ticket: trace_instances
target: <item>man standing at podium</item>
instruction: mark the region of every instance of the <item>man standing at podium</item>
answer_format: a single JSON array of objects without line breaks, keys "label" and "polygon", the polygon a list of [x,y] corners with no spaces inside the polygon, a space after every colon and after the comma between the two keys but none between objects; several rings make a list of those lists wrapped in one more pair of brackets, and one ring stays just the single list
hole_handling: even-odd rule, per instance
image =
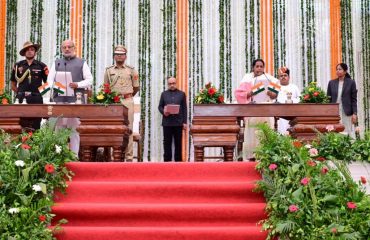
[{"label": "man standing at podium", "polygon": [[175,150],[175,154],[174,158],[176,162],[182,162],[182,130],[187,128],[187,113],[186,96],[184,92],[177,89],[176,82],[176,78],[170,77],[167,81],[168,86],[168,90],[162,92],[158,108],[160,112],[163,116],[162,122],[164,138],[164,161],[167,162],[172,161],[172,139],[174,139]]},{"label": "man standing at podium", "polygon": [[[26,59],[18,62],[14,65],[11,76],[11,87],[19,101],[22,104],[24,100],[29,104],[43,104],[43,100],[41,95],[38,89],[42,84],[46,82],[48,74],[48,67],[42,62],[35,60],[36,53],[40,49],[40,45],[28,41],[23,44],[23,47],[18,54],[25,57]],[[41,118],[21,118],[20,124],[24,128],[29,128],[35,130],[40,128]]]},{"label": "man standing at podium", "polygon": [[[72,77],[72,82],[68,84],[70,88],[74,89],[75,92],[78,91],[82,92],[84,89],[92,87],[93,79],[90,69],[85,60],[80,58],[76,56],[76,50],[75,43],[71,40],[66,40],[62,42],[61,49],[63,57],[64,58],[56,59],[51,68],[49,73],[48,80],[49,86],[53,87],[55,83],[55,77],[57,71],[64,72],[70,72]],[[80,124],[79,118],[63,118],[58,120],[57,127],[64,127],[72,129],[72,133],[70,137],[70,147],[73,152],[75,152],[78,157],[80,141],[80,137],[76,129]]]},{"label": "man standing at podium", "polygon": [[133,162],[133,135],[132,135],[134,116],[134,102],[133,97],[139,90],[139,76],[137,71],[133,67],[126,64],[125,63],[127,56],[127,51],[126,47],[122,45],[117,45],[114,50],[114,56],[115,64],[111,66],[106,68],[104,75],[104,83],[110,84],[111,90],[121,94],[122,104],[128,108],[128,112],[129,128],[131,131],[129,138],[128,144],[125,151],[125,161]]}]

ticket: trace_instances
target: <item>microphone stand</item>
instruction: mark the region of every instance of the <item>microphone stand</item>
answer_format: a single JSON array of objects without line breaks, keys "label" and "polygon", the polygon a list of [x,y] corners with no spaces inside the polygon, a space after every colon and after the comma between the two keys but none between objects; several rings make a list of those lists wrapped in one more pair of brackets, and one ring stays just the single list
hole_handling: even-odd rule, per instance
[{"label": "microphone stand", "polygon": [[65,75],[64,73],[65,77],[65,81],[66,91],[66,95],[68,98],[68,88],[67,84],[66,71],[67,62],[64,62],[64,68],[65,72],[64,70]]}]

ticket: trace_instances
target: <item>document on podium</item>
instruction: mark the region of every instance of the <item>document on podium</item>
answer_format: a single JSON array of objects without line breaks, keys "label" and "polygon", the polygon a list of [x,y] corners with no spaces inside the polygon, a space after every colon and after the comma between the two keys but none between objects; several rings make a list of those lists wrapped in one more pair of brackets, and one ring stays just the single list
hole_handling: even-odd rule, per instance
[{"label": "document on podium", "polygon": [[169,112],[171,114],[179,114],[180,105],[174,104],[169,104],[165,106],[164,109],[165,112]]}]

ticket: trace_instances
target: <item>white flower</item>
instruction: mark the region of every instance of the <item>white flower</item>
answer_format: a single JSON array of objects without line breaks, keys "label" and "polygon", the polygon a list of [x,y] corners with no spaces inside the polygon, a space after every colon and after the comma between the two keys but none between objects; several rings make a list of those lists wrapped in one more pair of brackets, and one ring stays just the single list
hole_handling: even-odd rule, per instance
[{"label": "white flower", "polygon": [[62,147],[58,145],[55,145],[56,150],[55,150],[57,154],[60,154],[62,150]]},{"label": "white flower", "polygon": [[334,130],[335,129],[333,125],[327,125],[326,128],[327,131],[330,132]]},{"label": "white flower", "polygon": [[312,148],[312,145],[308,144],[307,145],[306,143],[305,148],[310,149]]},{"label": "white flower", "polygon": [[19,212],[19,208],[10,208],[8,211],[9,213],[14,214]]},{"label": "white flower", "polygon": [[311,157],[317,156],[318,154],[318,150],[315,148],[311,148],[310,150],[309,148],[309,153]]},{"label": "white flower", "polygon": [[25,164],[23,160],[17,160],[16,162],[15,160],[15,165],[19,167],[23,167]]},{"label": "white flower", "polygon": [[36,184],[32,186],[32,189],[36,192],[40,192],[42,189],[40,185]]}]

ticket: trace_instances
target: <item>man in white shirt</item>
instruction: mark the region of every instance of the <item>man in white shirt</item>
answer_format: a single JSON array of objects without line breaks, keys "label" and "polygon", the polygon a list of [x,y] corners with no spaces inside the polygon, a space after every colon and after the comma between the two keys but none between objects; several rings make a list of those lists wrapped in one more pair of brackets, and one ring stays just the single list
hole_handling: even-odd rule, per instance
[{"label": "man in white shirt", "polygon": [[[299,88],[294,84],[290,83],[290,70],[286,67],[285,66],[280,68],[278,72],[279,74],[279,79],[281,87],[280,91],[278,95],[277,100],[279,103],[298,103],[301,94]],[[290,126],[289,121],[281,118],[278,121],[278,129],[279,133],[284,134],[285,134],[287,130]]]},{"label": "man in white shirt", "polygon": [[[63,58],[57,59],[55,61],[50,69],[48,77],[48,82],[52,89],[55,84],[56,71],[66,72],[70,72],[72,77],[72,81],[68,86],[73,89],[75,94],[78,92],[84,93],[85,89],[91,88],[93,82],[93,78],[90,69],[85,60],[76,56],[76,50],[75,43],[71,40],[66,40],[62,42],[61,49]],[[79,133],[75,130],[79,126],[80,122],[78,118],[63,118],[58,120],[57,127],[64,127],[72,129],[72,133],[70,137],[70,147],[73,152],[78,156],[80,141]],[[57,95],[52,91],[51,99],[55,99],[53,98]]]}]

